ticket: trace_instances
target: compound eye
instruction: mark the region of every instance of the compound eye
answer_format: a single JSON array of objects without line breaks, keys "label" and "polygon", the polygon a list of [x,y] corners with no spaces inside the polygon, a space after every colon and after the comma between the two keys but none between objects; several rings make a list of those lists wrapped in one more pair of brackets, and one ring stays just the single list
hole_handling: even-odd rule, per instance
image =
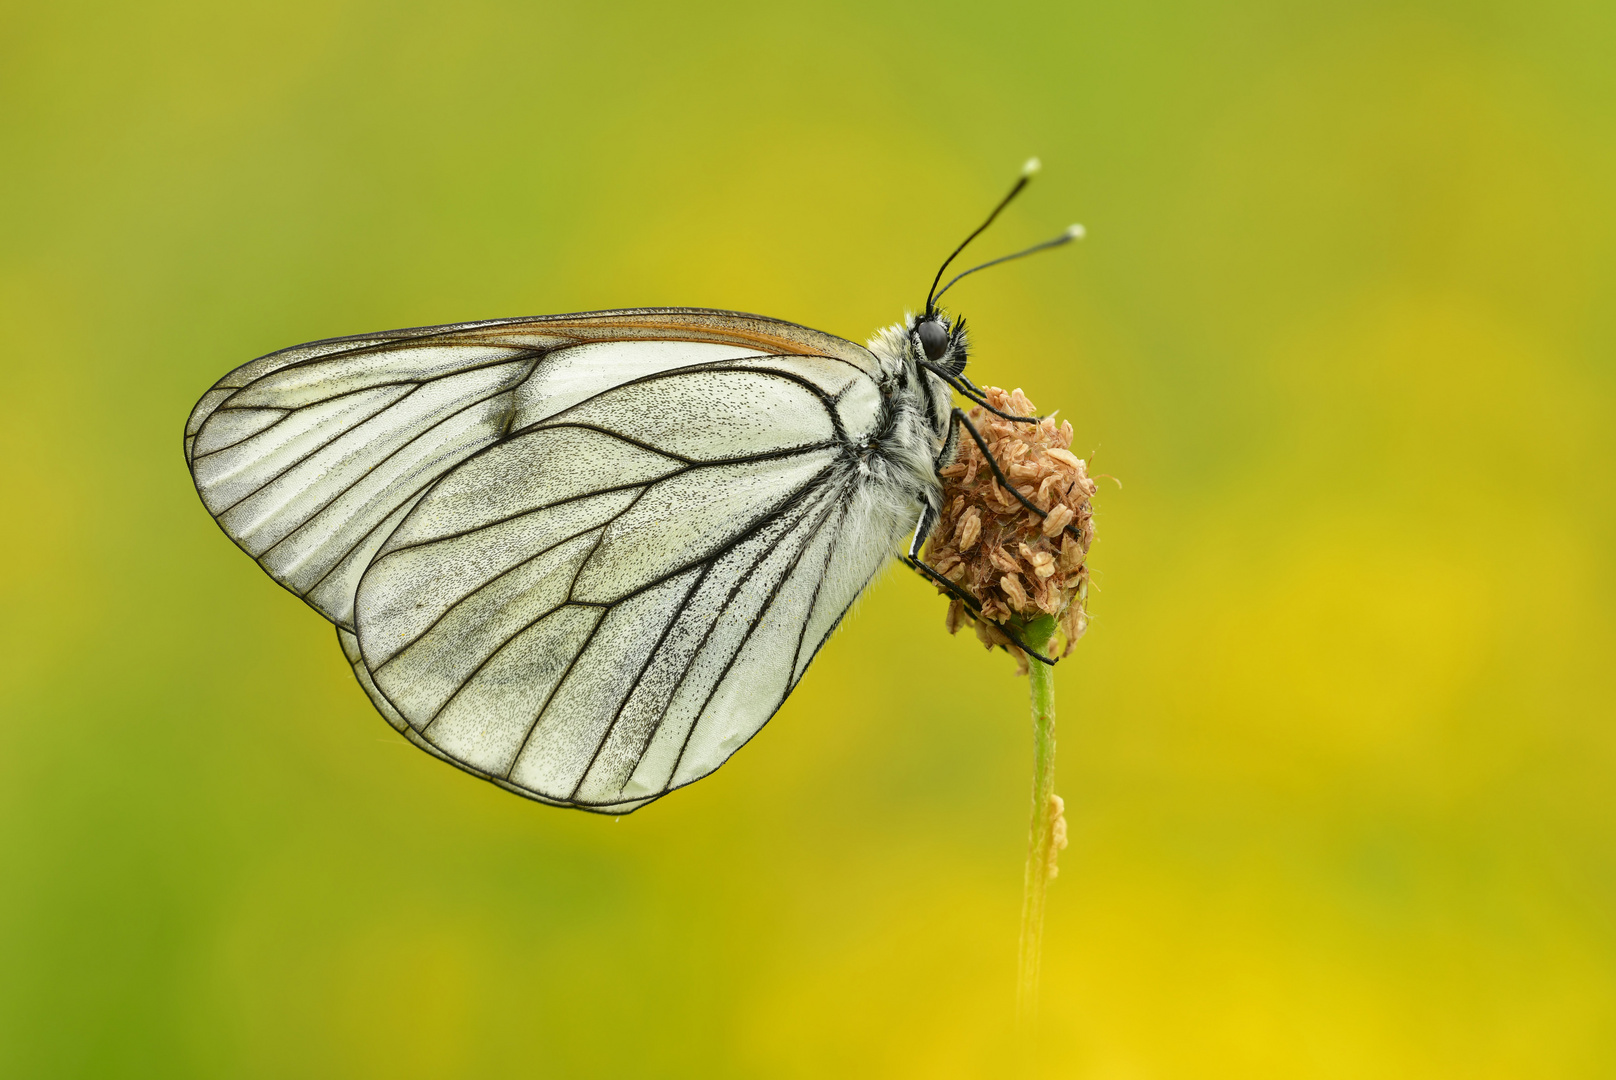
[{"label": "compound eye", "polygon": [[949,333],[938,319],[929,319],[919,324],[916,331],[927,359],[934,362],[942,358],[947,350],[949,339]]}]

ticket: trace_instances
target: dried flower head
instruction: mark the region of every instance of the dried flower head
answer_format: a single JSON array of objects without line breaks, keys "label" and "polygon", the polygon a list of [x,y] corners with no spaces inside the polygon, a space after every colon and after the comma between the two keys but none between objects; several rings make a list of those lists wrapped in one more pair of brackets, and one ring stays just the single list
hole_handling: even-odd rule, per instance
[{"label": "dried flower head", "polygon": [[[955,633],[967,617],[975,621],[977,635],[986,647],[1005,646],[1025,671],[1026,659],[1001,628],[1006,624],[1019,625],[1045,614],[1055,616],[1066,640],[1061,655],[1067,655],[1087,627],[1088,556],[1094,533],[1091,499],[1096,489],[1083,460],[1071,453],[1072,425],[1047,418],[1035,424],[1006,420],[978,406],[968,415],[1009,483],[1044,514],[1034,513],[1000,485],[973,439],[963,432],[956,460],[942,470],[945,504],[926,551],[931,567],[981,604],[979,618],[955,597],[947,615],[948,630]],[[990,387],[984,392],[990,405],[1018,417],[1036,414],[1035,406],[1021,392]]]}]

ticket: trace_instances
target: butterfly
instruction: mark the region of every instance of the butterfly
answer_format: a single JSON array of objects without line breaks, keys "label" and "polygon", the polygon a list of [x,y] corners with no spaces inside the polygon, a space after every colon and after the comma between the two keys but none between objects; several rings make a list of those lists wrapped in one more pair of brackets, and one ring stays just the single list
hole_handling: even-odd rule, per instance
[{"label": "butterfly", "polygon": [[334,624],[345,658],[378,712],[413,745],[505,789],[542,803],[622,815],[713,772],[773,716],[856,598],[894,556],[952,590],[919,556],[943,503],[939,470],[953,460],[963,430],[993,459],[950,394],[988,405],[964,371],[970,347],[964,323],[937,306],[944,292],[967,273],[1074,239],[1082,228],[963,272],[938,291],[944,270],[1027,184],[1037,161],[939,269],[921,313],[880,331],[865,346],[785,321],[725,310],[641,308],[451,324],[323,340],[271,353],[229,372],[199,399],[185,425],[184,452],[201,501],[227,535],[277,581]]}]

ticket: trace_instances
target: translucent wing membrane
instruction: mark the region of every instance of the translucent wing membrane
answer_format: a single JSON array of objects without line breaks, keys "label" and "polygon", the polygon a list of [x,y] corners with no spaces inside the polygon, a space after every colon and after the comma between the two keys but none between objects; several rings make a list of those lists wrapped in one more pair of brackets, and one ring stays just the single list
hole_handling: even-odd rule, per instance
[{"label": "translucent wing membrane", "polygon": [[273,576],[333,622],[358,680],[389,723],[417,745],[503,787],[542,801],[621,814],[714,770],[769,719],[857,594],[889,556],[889,537],[871,535],[852,448],[875,428],[881,405],[872,356],[856,345],[800,327],[733,313],[657,309],[442,327],[318,343],[267,356],[230,374],[199,402],[186,427],[186,453],[204,503],[227,533]]}]

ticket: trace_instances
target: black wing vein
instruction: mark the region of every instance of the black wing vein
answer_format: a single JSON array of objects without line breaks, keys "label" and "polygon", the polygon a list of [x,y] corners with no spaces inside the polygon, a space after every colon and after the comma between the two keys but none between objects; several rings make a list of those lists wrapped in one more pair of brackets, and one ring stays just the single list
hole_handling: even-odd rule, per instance
[{"label": "black wing vein", "polygon": [[[777,597],[781,588],[790,578],[830,513],[838,507],[833,503],[824,510],[820,520],[813,528],[789,566],[778,577],[765,600],[711,686],[686,735],[669,776],[670,784],[677,775],[692,737],[713,697]],[[738,592],[738,585],[726,602],[725,611]],[[748,572],[748,579],[762,562],[761,558]],[[718,625],[715,618],[713,626]]]}]

